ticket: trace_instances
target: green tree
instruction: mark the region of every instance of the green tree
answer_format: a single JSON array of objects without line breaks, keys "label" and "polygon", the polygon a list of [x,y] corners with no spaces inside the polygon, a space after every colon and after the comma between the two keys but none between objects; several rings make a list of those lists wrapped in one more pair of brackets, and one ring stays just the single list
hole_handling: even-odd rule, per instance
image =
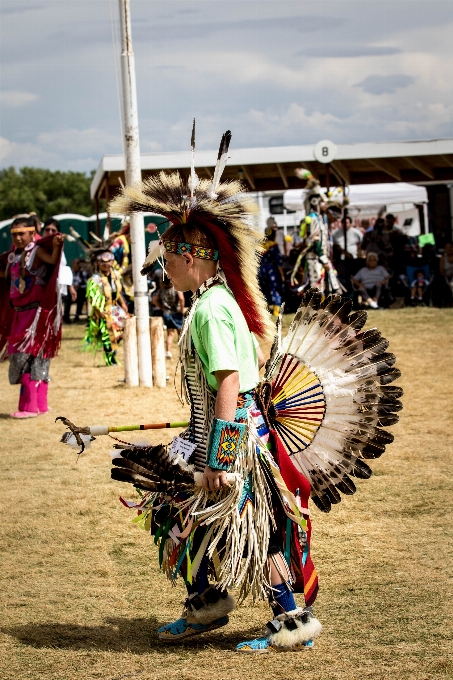
[{"label": "green tree", "polygon": [[65,213],[75,213],[88,216],[94,213],[94,206],[90,196],[90,185],[94,172],[89,175],[79,172],[71,172],[53,171],[45,169],[25,167],[18,170],[11,167],[0,171],[0,220],[9,219],[15,214],[36,212],[41,219],[45,219],[50,216]]}]

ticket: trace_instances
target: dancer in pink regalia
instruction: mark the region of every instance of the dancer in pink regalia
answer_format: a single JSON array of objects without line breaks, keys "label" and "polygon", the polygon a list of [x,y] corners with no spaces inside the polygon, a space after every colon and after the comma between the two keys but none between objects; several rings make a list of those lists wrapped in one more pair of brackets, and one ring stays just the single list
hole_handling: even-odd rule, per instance
[{"label": "dancer in pink regalia", "polygon": [[58,268],[64,237],[60,234],[35,241],[35,225],[28,218],[17,218],[11,223],[12,249],[1,257],[0,274],[3,280],[0,290],[1,315],[0,320],[0,354],[10,359],[9,376],[10,384],[21,384],[18,410],[10,415],[15,418],[29,418],[48,412],[47,397],[50,359],[56,355],[61,339],[61,306],[58,287]]}]

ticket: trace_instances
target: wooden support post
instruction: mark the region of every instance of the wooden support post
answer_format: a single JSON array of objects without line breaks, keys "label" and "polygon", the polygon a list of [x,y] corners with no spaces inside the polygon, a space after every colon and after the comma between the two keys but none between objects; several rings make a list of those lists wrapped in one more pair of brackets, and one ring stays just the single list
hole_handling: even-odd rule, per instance
[{"label": "wooden support post", "polygon": [[99,201],[98,194],[97,191],[94,198],[95,208],[96,222],[96,226],[95,230],[97,235],[99,236],[100,235],[100,231],[99,210]]},{"label": "wooden support post", "polygon": [[277,168],[283,183],[285,189],[288,189],[289,187],[287,176],[284,168],[282,164],[278,163],[276,163]]},{"label": "wooden support post", "polygon": [[108,231],[109,235],[110,235],[112,231],[111,226],[111,218],[109,210],[110,195],[109,188],[109,177],[107,173],[107,179],[105,185],[105,197],[106,203],[107,219],[106,224]]},{"label": "wooden support post", "polygon": [[251,169],[246,166],[243,166],[242,169],[247,181],[249,184],[252,190],[255,191],[256,189],[254,179],[252,174]]},{"label": "wooden support post", "polygon": [[166,362],[165,351],[164,330],[163,317],[150,317],[150,330],[151,346],[152,364],[153,380],[154,386],[159,388],[166,387]]},{"label": "wooden support post", "polygon": [[125,382],[128,387],[135,387],[139,386],[138,358],[137,345],[137,341],[136,316],[130,316],[125,319],[123,339],[124,361]]}]

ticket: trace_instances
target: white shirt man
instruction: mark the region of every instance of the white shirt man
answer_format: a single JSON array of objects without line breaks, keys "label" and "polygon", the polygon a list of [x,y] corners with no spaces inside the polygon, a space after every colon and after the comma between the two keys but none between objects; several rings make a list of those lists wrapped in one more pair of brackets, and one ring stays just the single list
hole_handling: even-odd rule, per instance
[{"label": "white shirt man", "polygon": [[[346,240],[346,250],[349,257],[356,259],[362,255],[360,247],[362,242],[363,236],[362,232],[359,229],[352,226],[352,221],[348,216],[345,219],[346,233],[347,231]],[[342,224],[342,227],[335,231],[332,236],[335,247],[336,245],[341,251],[341,259],[345,260],[345,245],[344,228]]]}]

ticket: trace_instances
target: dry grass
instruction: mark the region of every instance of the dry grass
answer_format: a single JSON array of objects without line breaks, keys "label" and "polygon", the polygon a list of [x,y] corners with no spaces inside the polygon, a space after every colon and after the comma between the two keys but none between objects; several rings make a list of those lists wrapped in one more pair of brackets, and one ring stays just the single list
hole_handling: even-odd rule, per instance
[{"label": "dry grass", "polygon": [[451,310],[408,309],[376,313],[371,318],[389,337],[403,375],[405,409],[400,424],[393,429],[397,440],[374,466],[375,475],[328,516],[314,510],[313,554],[322,583],[316,610],[325,630],[313,652],[240,657],[231,650],[238,641],[259,632],[269,613],[265,605],[237,610],[229,627],[176,648],[162,646],[155,637],[157,627],[179,615],[183,587],[172,588],[156,569],[156,549],[147,535],[130,523],[132,516],[117,500],[120,493],[132,498],[133,490],[109,479],[109,440],[99,439],[89,453],[76,462],[74,454],[58,443],[61,427],[53,423],[53,416],[63,414],[80,424],[147,422],[182,417],[172,385],[165,390],[129,390],[118,382],[122,369],[100,367],[100,359],[77,351],[82,327],[67,328],[60,357],[53,362],[50,395],[52,415],[18,423],[5,415],[16,408],[18,388],[7,385],[7,365],[0,366],[1,391],[0,406],[2,492],[0,537],[2,602],[0,674],[3,680],[125,678],[163,680],[284,679],[307,675],[313,680],[410,679],[453,677],[450,612],[452,563],[451,379],[453,358]]}]

